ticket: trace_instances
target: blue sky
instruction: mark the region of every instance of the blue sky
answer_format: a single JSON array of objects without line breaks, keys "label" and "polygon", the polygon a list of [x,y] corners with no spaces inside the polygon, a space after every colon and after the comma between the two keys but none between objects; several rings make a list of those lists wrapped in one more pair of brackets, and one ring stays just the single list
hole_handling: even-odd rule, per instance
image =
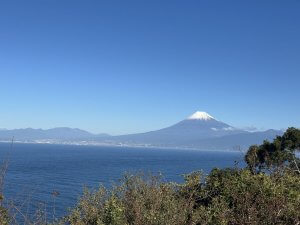
[{"label": "blue sky", "polygon": [[276,0],[222,1],[208,0],[180,1],[175,0],[127,1],[30,0],[20,1],[11,0],[0,2],[0,128],[49,128],[61,126],[77,127],[98,133],[103,132],[114,134],[132,133],[158,129],[170,125],[183,119],[197,110],[206,111],[218,119],[238,127],[254,126],[260,128],[285,128],[289,126],[300,126],[300,90],[300,0],[282,1]]}]

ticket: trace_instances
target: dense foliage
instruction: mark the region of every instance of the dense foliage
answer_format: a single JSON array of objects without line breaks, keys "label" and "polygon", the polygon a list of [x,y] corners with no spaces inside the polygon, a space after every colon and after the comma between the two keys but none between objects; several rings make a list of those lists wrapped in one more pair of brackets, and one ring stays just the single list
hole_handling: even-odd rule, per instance
[{"label": "dense foliage", "polygon": [[254,145],[250,147],[245,157],[245,160],[248,165],[249,169],[254,173],[260,172],[264,170],[277,170],[283,167],[289,167],[294,169],[294,171],[300,173],[299,167],[300,163],[300,159],[295,156],[295,152],[300,150],[300,130],[295,128],[289,128],[284,134],[283,136],[279,136],[274,139],[273,142],[265,141],[261,146]]},{"label": "dense foliage", "polygon": [[[133,175],[125,175],[121,183],[108,190],[103,187],[93,191],[86,190],[76,206],[70,211],[68,215],[57,223],[61,224],[80,225],[200,225],[215,225],[264,224],[268,225],[275,224],[291,224],[300,225],[300,182],[299,159],[294,155],[300,146],[300,130],[290,127],[283,136],[275,138],[273,142],[265,141],[262,145],[250,147],[245,157],[248,167],[242,169],[236,168],[214,169],[206,177],[199,171],[185,176],[185,182],[181,184],[164,182],[158,176],[146,176],[141,174]],[[2,214],[2,210],[6,213],[5,209],[0,208],[1,218],[1,224],[8,224],[8,218]],[[39,223],[45,224],[45,221]]]},{"label": "dense foliage", "polygon": [[86,191],[84,195],[80,200],[78,204],[65,219],[64,223],[76,225],[90,224],[107,225],[184,225],[209,224],[213,225],[220,224],[299,224],[300,220],[300,176],[296,176],[288,171],[277,174],[268,175],[263,173],[253,175],[248,169],[214,169],[206,179],[199,173],[194,173],[186,176],[185,184],[164,183],[155,177],[148,179],[142,176],[126,176],[121,186],[115,187],[113,191],[109,192],[102,187],[98,191],[92,192]]},{"label": "dense foliage", "polygon": [[2,205],[3,197],[1,193],[0,195],[0,224],[3,225],[8,225],[10,221],[10,217],[8,213],[8,210],[4,207]]}]

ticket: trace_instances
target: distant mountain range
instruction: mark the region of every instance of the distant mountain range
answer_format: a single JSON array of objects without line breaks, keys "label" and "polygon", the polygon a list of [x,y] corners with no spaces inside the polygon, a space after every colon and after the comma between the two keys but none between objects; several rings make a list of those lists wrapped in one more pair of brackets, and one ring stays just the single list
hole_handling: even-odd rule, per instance
[{"label": "distant mountain range", "polygon": [[22,141],[30,141],[46,139],[67,140],[83,140],[87,139],[89,140],[94,138],[105,137],[110,136],[107,134],[93,134],[89,132],[79,129],[75,128],[61,127],[57,127],[59,128],[45,129],[47,130],[41,129],[34,129],[30,128],[20,129],[15,129],[11,130],[3,129],[0,130],[0,140],[10,140],[14,137],[15,140]]},{"label": "distant mountain range", "polygon": [[154,131],[143,133],[115,136],[111,136],[107,134],[93,134],[83,130],[65,127],[49,129],[48,130],[27,128],[27,129],[4,130],[0,130],[0,141],[6,141],[11,140],[13,136],[15,140],[23,142],[54,143],[89,144],[132,146],[157,147],[182,148],[190,148],[208,150],[230,150],[245,149],[254,144],[260,144],[266,139],[271,140],[277,136],[284,133],[279,130],[269,130],[258,132],[251,132],[241,129],[236,128],[225,123],[217,120],[205,112],[201,112],[197,111],[186,119],[176,124],[169,127]]}]

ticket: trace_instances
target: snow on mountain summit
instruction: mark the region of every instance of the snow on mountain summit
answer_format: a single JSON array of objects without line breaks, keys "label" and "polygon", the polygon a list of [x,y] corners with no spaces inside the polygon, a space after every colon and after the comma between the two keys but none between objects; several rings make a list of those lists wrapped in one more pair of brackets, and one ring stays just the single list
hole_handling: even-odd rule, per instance
[{"label": "snow on mountain summit", "polygon": [[192,120],[209,120],[214,119],[212,116],[205,112],[198,111],[196,112],[187,118],[187,119]]}]

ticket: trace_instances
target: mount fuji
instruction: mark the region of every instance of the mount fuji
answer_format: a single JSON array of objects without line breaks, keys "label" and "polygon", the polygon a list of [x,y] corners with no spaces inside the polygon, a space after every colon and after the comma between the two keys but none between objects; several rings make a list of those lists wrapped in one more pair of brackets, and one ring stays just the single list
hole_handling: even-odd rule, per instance
[{"label": "mount fuji", "polygon": [[200,112],[198,111],[193,114],[184,120],[183,120],[176,124],[169,127],[154,131],[139,134],[119,136],[119,138],[131,138],[135,139],[144,138],[150,141],[163,140],[168,141],[171,143],[177,140],[181,141],[186,140],[200,139],[212,137],[219,137],[227,135],[232,134],[244,133],[244,131],[233,127],[227,124],[217,120],[205,112]]},{"label": "mount fuji", "polygon": [[227,150],[232,149],[236,146],[240,146],[242,148],[246,148],[253,144],[260,144],[263,140],[267,139],[271,140],[277,136],[282,134],[282,131],[273,130],[269,130],[261,132],[251,132],[241,129],[239,129],[220,121],[216,119],[212,116],[205,112],[198,111],[185,119],[169,127],[154,131],[143,133],[109,137],[110,141],[126,145],[137,145],[159,147],[178,147],[202,149],[209,150],[209,149],[222,150]]}]

